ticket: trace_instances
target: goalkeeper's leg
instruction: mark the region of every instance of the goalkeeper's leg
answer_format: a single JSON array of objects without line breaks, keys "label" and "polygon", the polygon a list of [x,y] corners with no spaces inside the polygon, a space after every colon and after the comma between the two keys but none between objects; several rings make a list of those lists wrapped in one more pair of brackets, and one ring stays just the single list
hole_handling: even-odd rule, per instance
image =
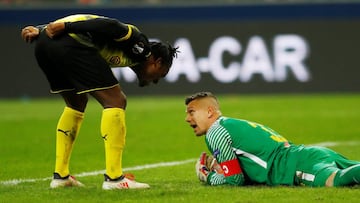
[{"label": "goalkeeper's leg", "polygon": [[360,162],[359,164],[337,171],[337,172],[334,178],[334,186],[346,186],[360,184]]},{"label": "goalkeeper's leg", "polygon": [[330,155],[332,163],[335,163],[338,169],[331,174],[328,179],[326,183],[327,186],[344,186],[359,185],[360,183],[360,162],[348,159],[334,151],[329,149],[327,149],[327,154]]}]

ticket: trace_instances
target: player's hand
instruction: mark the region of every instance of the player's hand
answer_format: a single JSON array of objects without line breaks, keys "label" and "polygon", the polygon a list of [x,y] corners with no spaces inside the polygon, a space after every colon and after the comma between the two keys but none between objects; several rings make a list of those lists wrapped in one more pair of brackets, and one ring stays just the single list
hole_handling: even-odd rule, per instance
[{"label": "player's hand", "polygon": [[[207,182],[207,178],[209,174],[210,170],[208,169],[204,163],[204,158],[202,153],[200,157],[200,158],[196,163],[195,168],[196,174],[199,179],[201,182],[205,182],[205,183]],[[206,157],[206,152],[205,155]]]},{"label": "player's hand", "polygon": [[210,171],[206,164],[207,160],[207,155],[204,151],[200,156],[199,160],[196,163],[195,168],[197,176],[199,179],[201,181],[206,183],[207,182],[207,178]]},{"label": "player's hand", "polygon": [[212,155],[208,155],[207,158],[207,165],[210,169],[210,170],[220,174],[224,174],[224,172],[220,165],[217,161]]},{"label": "player's hand", "polygon": [[201,155],[201,156],[203,159],[203,164],[211,171],[213,171],[217,173],[222,174],[224,173],[223,170],[220,165],[217,161],[215,157],[213,155],[209,155],[204,152]]},{"label": "player's hand", "polygon": [[21,35],[23,40],[28,43],[31,43],[32,42],[38,37],[39,33],[39,29],[33,26],[26,26],[26,27],[22,29]]},{"label": "player's hand", "polygon": [[64,32],[65,28],[65,23],[63,22],[54,22],[56,23],[52,22],[54,23],[49,23],[46,28],[46,33],[48,37],[53,38],[58,35],[59,35]]}]

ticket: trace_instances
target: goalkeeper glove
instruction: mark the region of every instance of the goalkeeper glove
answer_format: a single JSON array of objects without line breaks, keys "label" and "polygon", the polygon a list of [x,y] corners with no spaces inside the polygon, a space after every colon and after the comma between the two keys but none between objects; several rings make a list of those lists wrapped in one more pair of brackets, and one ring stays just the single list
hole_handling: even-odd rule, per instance
[{"label": "goalkeeper glove", "polygon": [[210,169],[206,166],[207,158],[207,154],[204,152],[203,152],[200,157],[195,166],[196,173],[199,180],[206,183],[207,182],[207,178],[210,171]]}]

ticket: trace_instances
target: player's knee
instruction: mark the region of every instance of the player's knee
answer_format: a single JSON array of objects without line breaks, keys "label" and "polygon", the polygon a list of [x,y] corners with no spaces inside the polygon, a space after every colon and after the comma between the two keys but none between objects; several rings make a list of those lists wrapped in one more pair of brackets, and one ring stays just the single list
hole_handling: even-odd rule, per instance
[{"label": "player's knee", "polygon": [[117,107],[125,109],[127,104],[127,98],[125,94],[121,91],[121,95],[119,101],[119,106]]},{"label": "player's knee", "polygon": [[118,95],[114,95],[111,97],[110,97],[106,99],[108,100],[104,101],[103,106],[105,108],[120,108],[125,109],[127,104],[127,100],[126,95],[122,92]]},{"label": "player's knee", "polygon": [[90,93],[93,97],[97,99],[97,100],[103,107],[104,108],[120,108],[125,109],[127,104],[127,100],[126,96],[121,90],[119,86],[115,86],[115,87],[109,89],[96,91]]},{"label": "player's knee", "polygon": [[328,187],[334,187],[334,180],[337,172],[335,172],[331,174],[327,179],[325,183],[325,186]]},{"label": "player's knee", "polygon": [[88,102],[88,98],[86,94],[80,94],[80,95],[68,93],[64,93],[60,94],[62,95],[67,106],[75,110],[82,112],[84,112]]}]

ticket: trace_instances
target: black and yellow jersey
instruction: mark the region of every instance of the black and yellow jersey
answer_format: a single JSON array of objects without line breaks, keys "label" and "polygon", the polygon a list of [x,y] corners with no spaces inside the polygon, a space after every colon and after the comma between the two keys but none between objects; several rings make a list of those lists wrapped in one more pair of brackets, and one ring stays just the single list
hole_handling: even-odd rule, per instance
[{"label": "black and yellow jersey", "polygon": [[[124,67],[137,65],[142,61],[137,58],[132,56],[132,45],[136,43],[132,37],[135,34],[139,34],[140,32],[138,28],[133,25],[122,23],[115,19],[109,18],[107,17],[89,14],[77,14],[75,15],[71,15],[57,20],[54,22],[65,22],[65,32],[71,37],[80,43],[86,46],[98,49],[100,55],[106,60],[110,67]],[[146,43],[149,43],[145,37]]]}]

